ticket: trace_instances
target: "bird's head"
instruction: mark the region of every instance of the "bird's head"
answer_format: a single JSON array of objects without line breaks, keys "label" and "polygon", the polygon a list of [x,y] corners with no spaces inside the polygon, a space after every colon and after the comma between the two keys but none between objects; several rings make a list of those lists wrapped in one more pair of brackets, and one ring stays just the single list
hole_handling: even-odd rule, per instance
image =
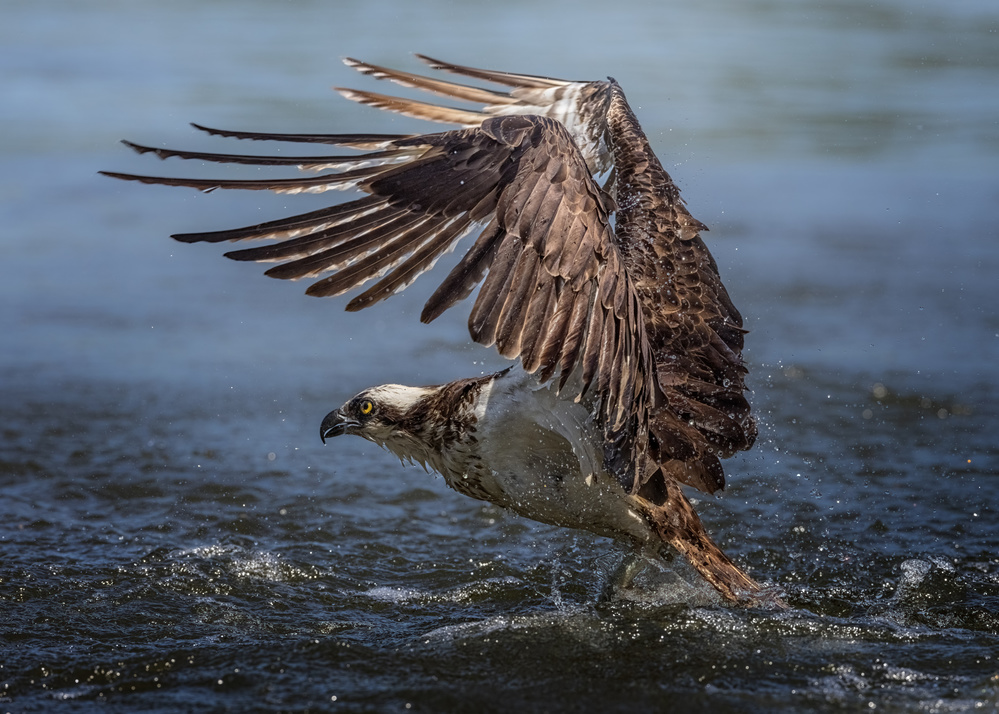
[{"label": "bird's head", "polygon": [[322,440],[343,434],[355,434],[390,449],[401,458],[414,458],[413,451],[419,440],[417,427],[420,423],[421,406],[425,404],[428,397],[436,392],[435,388],[394,385],[382,385],[364,390],[337,409],[326,415],[321,424],[320,435]]}]

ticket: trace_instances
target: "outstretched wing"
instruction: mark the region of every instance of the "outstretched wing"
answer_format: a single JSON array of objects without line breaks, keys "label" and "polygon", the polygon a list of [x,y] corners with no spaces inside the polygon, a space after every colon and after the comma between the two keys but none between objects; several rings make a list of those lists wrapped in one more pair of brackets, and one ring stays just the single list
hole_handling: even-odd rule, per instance
[{"label": "outstretched wing", "polygon": [[[373,280],[377,281],[348,303],[347,310],[358,310],[405,288],[469,232],[482,232],[424,307],[423,321],[430,321],[483,284],[468,319],[472,338],[516,359],[546,382],[556,376],[580,398],[594,387],[602,406],[607,464],[626,485],[658,501],[666,495],[663,479],[676,479],[711,493],[725,484],[719,458],[750,447],[757,433],[744,392],[741,319],[698,232],[706,228],[689,214],[615,82],[577,82],[458,66],[417,55],[434,69],[505,86],[506,92],[470,86],[346,59],[346,63],[366,75],[478,106],[463,109],[355,90],[339,90],[352,100],[409,116],[463,126],[461,130],[425,135],[345,134],[272,134],[196,127],[212,134],[231,138],[329,144],[367,151],[361,155],[257,156],[179,151],[124,143],[141,153],[213,162],[296,167],[318,175],[289,179],[203,180],[112,174],[116,178],[202,189],[237,188],[291,193],[360,190],[366,197],[309,213],[231,230],[173,236],[188,243],[272,239],[281,242],[226,253],[230,258],[279,263],[266,273],[279,279],[318,278],[306,291],[313,295],[338,295]],[[608,182],[618,202],[614,230],[610,226],[608,198],[592,178],[611,169]]]},{"label": "outstretched wing", "polygon": [[[374,280],[373,284],[348,302],[347,310],[362,309],[405,288],[474,227],[485,228],[427,302],[421,319],[428,323],[482,284],[468,320],[472,338],[484,345],[495,345],[503,356],[520,359],[525,369],[546,381],[558,377],[581,398],[595,388],[608,436],[618,433],[626,421],[645,415],[653,397],[650,354],[641,306],[614,240],[607,205],[571,135],[559,121],[539,116],[489,117],[478,127],[420,136],[323,138],[324,142],[377,147],[373,152],[351,157],[331,156],[289,160],[297,165],[328,171],[317,176],[293,179],[204,180],[149,177],[108,173],[117,178],[211,190],[217,188],[266,189],[291,193],[353,188],[368,194],[360,199],[301,215],[232,230],[173,236],[184,242],[277,239],[281,242],[226,253],[232,259],[279,263],[266,274],[285,279],[318,278],[306,291],[315,296],[339,295]],[[132,147],[161,155],[216,161],[272,164],[276,160]]]},{"label": "outstretched wing", "polygon": [[742,319],[725,289],[716,264],[699,233],[707,228],[689,214],[673,181],[651,149],[648,140],[616,84],[612,84],[607,120],[608,132],[613,138],[617,190],[616,241],[645,311],[647,333],[653,351],[657,385],[663,396],[661,406],[653,412],[649,424],[652,453],[665,475],[711,493],[725,486],[720,458],[750,447],[756,436],[756,426],[745,393],[742,355],[743,339]]},{"label": "outstretched wing", "polygon": [[476,127],[491,116],[516,115],[548,116],[562,123],[572,136],[592,174],[596,175],[610,169],[614,160],[606,141],[606,117],[610,83],[605,81],[571,81],[539,76],[482,69],[444,62],[417,53],[418,58],[434,69],[505,86],[510,89],[504,92],[456,83],[383,67],[349,58],[344,59],[345,64],[372,78],[388,80],[400,86],[425,91],[435,95],[481,105],[470,110],[428,103],[361,90],[336,88],[344,97],[368,105],[412,117],[471,128]]},{"label": "outstretched wing", "polygon": [[508,92],[494,92],[349,60],[347,64],[371,76],[442,96],[484,105],[473,112],[354,90],[340,90],[347,97],[380,108],[430,120],[473,124],[493,115],[526,113],[554,117],[568,128],[594,176],[612,167],[611,177],[618,204],[615,241],[642,304],[662,398],[652,415],[652,456],[669,476],[711,493],[725,485],[719,457],[751,446],[757,432],[744,391],[745,370],[742,364],[742,319],[725,290],[712,256],[698,234],[707,228],[689,214],[673,181],[656,156],[616,82],[576,82],[478,69],[420,57],[433,68],[510,87]]}]

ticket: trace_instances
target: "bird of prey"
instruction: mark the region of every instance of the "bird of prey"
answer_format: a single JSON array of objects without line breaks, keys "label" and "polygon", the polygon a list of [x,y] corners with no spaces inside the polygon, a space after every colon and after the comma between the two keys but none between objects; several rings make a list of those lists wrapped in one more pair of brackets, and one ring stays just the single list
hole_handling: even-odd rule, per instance
[{"label": "bird of prey", "polygon": [[467,321],[471,339],[518,363],[497,373],[422,388],[390,384],[368,388],[324,417],[321,438],[354,433],[440,473],[451,488],[541,522],[586,530],[631,544],[633,553],[612,577],[613,588],[628,588],[645,558],[669,558],[674,548],[730,603],[777,602],[715,545],[681,489],[682,484],[711,494],[725,485],[720,459],[751,447],[758,432],[745,395],[742,320],[700,235],[707,228],[689,213],[673,180],[657,159],[617,81],[570,81],[461,66],[416,55],[432,68],[478,81],[468,85],[346,59],[346,64],[371,77],[473,105],[464,109],[346,88],[337,90],[349,99],[404,115],[458,126],[444,132],[421,134],[282,134],[197,128],[221,137],[337,145],[362,153],[305,157],[218,154],[156,148],[125,142],[131,149],[161,157],[270,167],[291,166],[316,173],[305,177],[210,180],[155,177],[106,172],[114,178],[202,189],[249,189],[301,194],[350,189],[364,195],[327,208],[231,230],[173,235],[180,242],[277,241],[226,253],[233,260],[278,263],[265,274],[283,279],[318,278],[305,292],[314,296],[337,296],[374,281],[345,305],[348,311],[361,310],[404,289],[468,234],[477,234],[422,309],[421,321],[430,322],[478,289]]}]

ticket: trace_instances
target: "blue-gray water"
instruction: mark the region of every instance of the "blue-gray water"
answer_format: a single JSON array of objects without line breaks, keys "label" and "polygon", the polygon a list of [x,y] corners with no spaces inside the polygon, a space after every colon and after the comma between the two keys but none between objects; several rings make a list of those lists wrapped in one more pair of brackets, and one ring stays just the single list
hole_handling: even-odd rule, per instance
[{"label": "blue-gray water", "polygon": [[[632,2],[433,2],[90,2],[3,3],[0,49],[0,711],[206,711],[996,711],[999,707],[999,281],[999,6],[987,0]],[[503,364],[489,352],[467,345],[463,307],[428,327],[416,319],[434,276],[372,311],[346,315],[343,301],[305,298],[302,286],[262,278],[259,266],[228,263],[217,247],[177,245],[172,232],[226,228],[313,209],[326,198],[222,194],[124,184],[96,176],[97,169],[235,175],[239,170],[134,157],[117,140],[224,151],[261,148],[198,135],[186,123],[269,131],[412,131],[432,127],[350,104],[327,89],[334,84],[385,90],[339,65],[341,55],[417,70],[413,50],[469,64],[573,78],[617,77],[699,220],[747,325],[752,397],[763,431],[754,450],[728,463],[730,488],[722,498],[703,498],[698,509],[725,549],[759,578],[782,587],[793,609],[782,614],[677,603],[603,606],[596,597],[621,551],[606,540],[535,524],[449,492],[440,481],[355,438],[322,446],[316,433],[322,415],[361,388],[379,382],[435,383]]]}]

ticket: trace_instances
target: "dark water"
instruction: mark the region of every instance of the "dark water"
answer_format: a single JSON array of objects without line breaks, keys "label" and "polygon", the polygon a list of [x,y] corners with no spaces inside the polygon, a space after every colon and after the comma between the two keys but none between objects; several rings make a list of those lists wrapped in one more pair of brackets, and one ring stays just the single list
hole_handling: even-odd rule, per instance
[{"label": "dark water", "polygon": [[[564,4],[328,3],[55,3],[4,7],[0,61],[5,97],[0,111],[0,572],[0,703],[3,711],[712,711],[999,711],[999,291],[999,9],[987,2],[883,2],[872,3]],[[316,431],[324,413],[364,386],[385,381],[431,383],[492,369],[503,361],[468,345],[462,310],[427,328],[415,316],[434,279],[360,316],[218,257],[219,249],[170,242],[168,233],[233,226],[322,206],[322,197],[206,195],[99,180],[95,170],[179,170],[117,147],[117,138],[195,148],[242,149],[195,135],[184,122],[273,131],[410,130],[420,127],[330,97],[329,84],[361,84],[336,62],[343,54],[411,68],[410,50],[519,71],[620,79],[694,214],[713,228],[707,237],[749,326],[752,398],[763,427],[756,449],[728,463],[730,487],[722,498],[703,498],[698,509],[724,548],[757,577],[783,588],[789,612],[732,611],[651,572],[645,602],[598,604],[597,595],[621,551],[606,540],[535,524],[447,491],[440,481],[357,439],[321,445]]]}]

